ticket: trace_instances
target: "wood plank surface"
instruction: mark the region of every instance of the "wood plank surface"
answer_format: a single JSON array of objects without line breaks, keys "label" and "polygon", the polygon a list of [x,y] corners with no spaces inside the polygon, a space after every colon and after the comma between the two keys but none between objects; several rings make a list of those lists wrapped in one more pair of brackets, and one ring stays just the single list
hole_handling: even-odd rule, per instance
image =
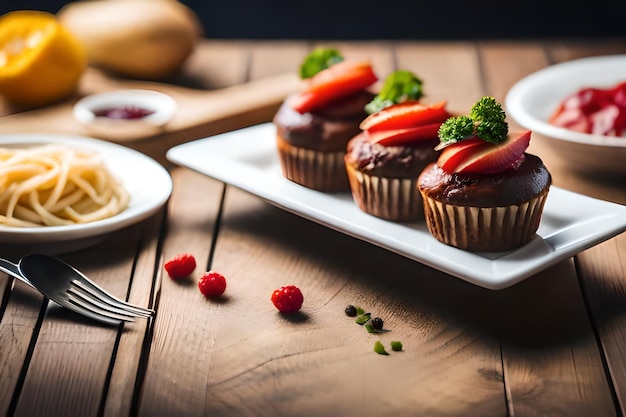
[{"label": "wood plank surface", "polygon": [[[172,174],[175,189],[166,207],[150,219],[112,235],[102,243],[62,256],[115,294],[158,311],[154,319],[115,327],[99,326],[53,306],[33,290],[2,275],[0,282],[0,414],[10,416],[155,416],[407,416],[623,416],[626,391],[624,354],[626,335],[626,237],[622,235],[561,262],[512,287],[496,291],[484,289],[280,209],[251,194],[164,161],[163,154],[173,144],[271,118],[270,106],[256,102],[262,113],[251,108],[219,120],[194,122],[147,140],[125,143],[164,162]],[[241,87],[241,95],[226,93],[223,100],[242,103],[256,81],[290,75],[307,51],[317,46],[336,46],[350,56],[370,58],[381,78],[395,69],[410,69],[423,78],[428,102],[446,99],[452,112],[464,112],[483,94],[503,100],[509,88],[522,77],[548,65],[583,56],[626,52],[626,43],[615,41],[600,45],[561,41],[487,42],[370,42],[206,41],[171,89],[185,95],[195,118],[203,114],[207,94]],[[600,180],[573,174],[539,141],[531,142],[531,152],[543,156],[558,186],[626,205],[625,182]],[[306,297],[302,311],[293,317],[280,315],[269,301],[273,290],[288,283],[299,286]],[[199,265],[190,278],[174,282],[164,273],[163,262],[181,252],[193,253]],[[210,269],[222,272],[229,280],[225,296],[218,300],[204,299],[197,287],[197,278]],[[389,333],[371,334],[344,314],[346,304],[356,304],[383,318]],[[402,341],[404,349],[383,357],[372,350],[378,339],[388,348],[392,340]],[[272,99],[272,106],[295,85],[285,83]],[[20,250],[0,244],[0,251],[14,259]],[[99,79],[113,84],[126,81]]]},{"label": "wood plank surface", "polygon": [[[623,252],[626,248],[626,236],[622,234],[615,238],[581,253],[575,257],[577,271],[585,299],[596,334],[598,348],[602,351],[606,369],[608,373],[607,380],[614,394],[619,416],[624,414],[625,390],[623,352],[626,333],[626,324],[623,319],[625,310],[623,302],[624,284],[626,280],[626,272]],[[595,178],[578,174],[561,177],[563,187],[585,194],[621,204],[626,204],[626,180],[622,178]],[[551,44],[550,55],[555,63],[590,56],[626,53],[626,43],[618,41],[612,42],[597,44],[578,44],[574,45],[557,43]]]},{"label": "wood plank surface", "polygon": [[[480,300],[492,294],[381,249],[289,214],[240,191],[228,189],[222,228],[217,242],[214,268],[228,271],[233,282],[232,297],[223,309],[221,323],[212,353],[213,364],[209,371],[207,411],[219,415],[348,415],[381,416],[401,415],[410,410],[417,415],[444,415],[452,413],[477,412],[481,415],[500,415],[504,406],[501,382],[501,371],[497,341],[483,338],[480,331],[465,328],[458,320],[465,324],[478,323],[484,312],[481,308],[468,310],[466,315],[457,309],[437,308],[437,303],[447,292],[451,303],[460,309],[465,303],[460,298],[476,296]],[[304,290],[305,304],[302,314],[291,319],[280,316],[268,301],[274,288],[293,283]],[[347,304],[356,304],[383,318],[390,333],[372,336],[342,312]],[[379,339],[388,347],[391,340],[402,340],[405,350],[386,357],[375,355],[372,345]],[[351,264],[344,262],[349,253],[357,254],[359,261]],[[239,266],[233,271],[229,266],[235,263]],[[471,397],[460,394],[472,390]],[[269,231],[265,224],[274,225]]]}]

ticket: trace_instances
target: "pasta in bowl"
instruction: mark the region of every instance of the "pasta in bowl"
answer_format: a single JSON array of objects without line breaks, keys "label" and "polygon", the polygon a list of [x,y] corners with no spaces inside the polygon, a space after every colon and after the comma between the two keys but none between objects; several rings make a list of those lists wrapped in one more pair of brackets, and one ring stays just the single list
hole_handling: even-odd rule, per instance
[{"label": "pasta in bowl", "polygon": [[[31,246],[36,243],[46,245],[54,241],[54,251],[66,251],[61,246],[81,248],[86,245],[77,245],[76,241],[98,242],[112,232],[140,221],[152,215],[167,202],[172,190],[172,181],[169,172],[159,163],[145,154],[119,144],[87,137],[56,134],[9,134],[0,136],[0,215],[5,217],[0,221],[0,244],[25,244]],[[4,171],[8,165],[7,160],[17,165]],[[23,164],[25,160],[29,161],[26,168]]]}]

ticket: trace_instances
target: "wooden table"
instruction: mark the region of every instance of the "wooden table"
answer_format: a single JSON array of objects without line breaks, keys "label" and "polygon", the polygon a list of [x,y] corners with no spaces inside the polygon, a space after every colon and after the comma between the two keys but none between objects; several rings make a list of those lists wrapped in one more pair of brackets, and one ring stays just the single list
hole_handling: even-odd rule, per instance
[{"label": "wooden table", "polygon": [[[0,414],[11,416],[396,416],[623,416],[626,395],[626,237],[622,234],[508,288],[496,291],[484,289],[287,212],[249,194],[189,170],[169,164],[175,187],[167,208],[144,222],[115,233],[99,245],[61,256],[121,298],[157,309],[155,318],[118,327],[100,326],[53,306],[31,288],[0,276]],[[626,53],[626,38],[600,41],[448,42],[329,42],[347,55],[371,58],[380,75],[401,67],[422,75],[428,96],[447,98],[452,111],[465,111],[478,97],[489,94],[502,101],[508,89],[523,76],[554,63],[585,56]],[[159,86],[189,99],[182,108],[193,121],[156,137],[125,143],[164,162],[165,151],[175,144],[271,119],[281,92],[262,106],[212,120],[199,97],[210,90],[291,74],[315,42],[204,41],[186,67],[185,87]],[[555,186],[626,205],[625,180],[599,181],[578,176],[535,141],[530,150],[541,155],[553,174]],[[288,283],[300,286],[306,299],[301,314],[291,319],[279,315],[269,300],[273,290]],[[194,254],[199,265],[192,278],[175,283],[164,274],[163,262],[182,251]],[[195,280],[206,269],[221,271],[228,279],[227,294],[219,301],[206,300],[198,291]],[[356,304],[385,319],[388,334],[371,335],[344,314],[346,304]],[[404,350],[383,357],[373,352],[374,341],[402,340]],[[21,253],[11,245],[3,245],[0,254],[15,259]],[[46,130],[44,111],[39,128]],[[229,93],[220,98],[228,107]]]}]

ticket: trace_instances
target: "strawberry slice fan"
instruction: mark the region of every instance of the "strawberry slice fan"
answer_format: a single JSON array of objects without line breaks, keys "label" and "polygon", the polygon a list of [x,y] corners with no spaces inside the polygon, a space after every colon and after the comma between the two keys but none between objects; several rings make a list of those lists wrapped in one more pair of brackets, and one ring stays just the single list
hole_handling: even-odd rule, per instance
[{"label": "strawberry slice fan", "polygon": [[583,133],[594,134],[606,136],[622,136],[626,130],[626,81],[608,89],[585,88],[564,99],[550,117],[549,122],[554,125]]},{"label": "strawberry slice fan", "polygon": [[360,125],[362,130],[376,131],[385,130],[409,128],[422,125],[445,121],[450,115],[445,108],[447,101],[442,101],[431,105],[426,105],[419,102],[408,102],[396,104],[388,107],[367,117]]},{"label": "strawberry slice fan", "polygon": [[496,145],[486,142],[479,138],[468,139],[447,147],[442,152],[439,158],[438,163],[439,167],[447,172],[466,173],[479,173],[488,174],[500,172],[515,168],[523,162],[524,156],[524,151],[528,148],[531,137],[531,131],[526,131],[518,135],[510,135],[508,139],[504,142]]},{"label": "strawberry slice fan", "polygon": [[371,115],[362,122],[360,127],[367,132],[370,141],[386,146],[404,146],[423,141],[436,139],[439,128],[450,115],[445,108],[446,100],[431,105],[427,105],[417,102],[409,102],[393,105]]},{"label": "strawberry slice fan", "polygon": [[294,110],[302,114],[320,109],[337,99],[355,93],[368,87],[377,81],[377,78],[370,63],[363,61],[354,61],[346,60],[333,65],[321,71],[311,78],[307,80],[307,86],[301,93],[294,98],[291,104]]}]

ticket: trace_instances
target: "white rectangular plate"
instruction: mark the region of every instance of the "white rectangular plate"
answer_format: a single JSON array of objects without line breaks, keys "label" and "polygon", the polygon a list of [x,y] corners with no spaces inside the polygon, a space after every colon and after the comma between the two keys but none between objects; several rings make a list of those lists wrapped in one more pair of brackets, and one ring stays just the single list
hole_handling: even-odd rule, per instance
[{"label": "white rectangular plate", "polygon": [[554,187],[550,190],[537,236],[525,246],[512,251],[500,253],[477,253],[460,250],[438,242],[428,231],[424,222],[404,224],[383,220],[362,212],[355,204],[350,193],[324,193],[308,189],[285,179],[282,175],[275,144],[275,129],[271,122],[175,146],[167,152],[167,158],[171,161],[256,195],[279,207],[326,226],[384,248],[472,283],[490,289],[501,289],[512,285],[558,262],[619,234],[626,230],[626,206],[592,198]]}]

